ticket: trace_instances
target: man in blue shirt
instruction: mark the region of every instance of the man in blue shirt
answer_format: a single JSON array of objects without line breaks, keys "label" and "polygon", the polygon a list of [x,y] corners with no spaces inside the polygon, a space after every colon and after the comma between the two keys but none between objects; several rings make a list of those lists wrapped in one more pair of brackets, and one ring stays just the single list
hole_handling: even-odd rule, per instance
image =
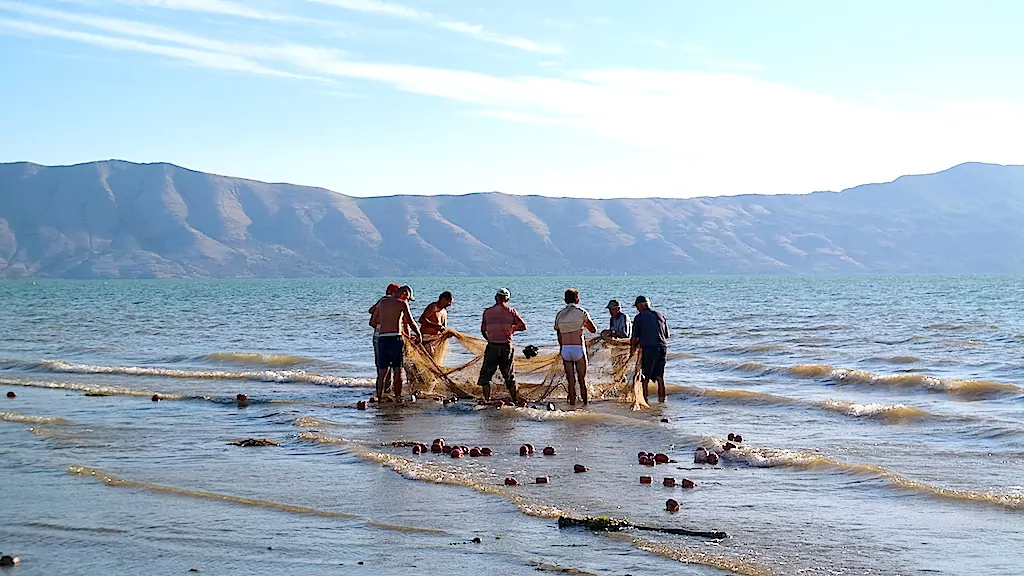
[{"label": "man in blue shirt", "polygon": [[607,305],[610,315],[609,329],[602,332],[602,336],[607,336],[615,338],[630,338],[632,332],[631,323],[629,316],[622,312],[618,301],[612,298]]},{"label": "man in blue shirt", "polygon": [[660,313],[650,308],[650,300],[645,296],[638,296],[634,302],[638,312],[633,322],[631,344],[631,354],[639,347],[641,351],[641,367],[643,392],[645,400],[649,393],[649,381],[654,380],[658,387],[658,398],[660,403],[664,403],[666,399],[664,372],[667,355],[667,340],[670,336],[664,316]]}]

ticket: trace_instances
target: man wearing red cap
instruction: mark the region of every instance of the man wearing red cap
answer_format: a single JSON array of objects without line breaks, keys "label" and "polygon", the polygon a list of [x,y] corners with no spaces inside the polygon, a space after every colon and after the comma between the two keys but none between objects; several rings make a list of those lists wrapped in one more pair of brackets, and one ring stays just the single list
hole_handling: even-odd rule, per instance
[{"label": "man wearing red cap", "polygon": [[[379,360],[379,348],[378,344],[379,340],[380,328],[379,324],[375,320],[375,314],[382,301],[388,298],[393,297],[395,293],[399,288],[398,284],[392,283],[387,286],[385,296],[380,298],[376,303],[369,308],[370,319],[369,324],[374,330],[373,334],[374,364],[376,368]],[[392,383],[390,373],[386,379],[386,390],[390,391]]]}]

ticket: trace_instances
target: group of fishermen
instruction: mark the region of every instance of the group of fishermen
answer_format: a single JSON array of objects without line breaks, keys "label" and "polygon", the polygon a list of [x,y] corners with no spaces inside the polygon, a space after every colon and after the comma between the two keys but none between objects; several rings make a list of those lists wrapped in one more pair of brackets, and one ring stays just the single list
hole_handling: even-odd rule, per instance
[{"label": "group of fishermen", "polygon": [[[411,287],[392,284],[386,288],[386,294],[369,308],[370,326],[374,328],[373,343],[377,371],[376,397],[383,401],[388,390],[393,390],[395,402],[401,402],[403,385],[402,367],[404,362],[406,337],[416,344],[434,345],[449,334],[447,310],[455,300],[450,291],[442,292],[436,301],[427,306],[416,322],[408,302],[415,301]],[[637,296],[634,302],[637,313],[633,319],[623,312],[618,300],[610,300],[606,307],[609,313],[608,328],[601,332],[601,337],[629,340],[631,354],[640,349],[641,380],[644,399],[649,395],[649,382],[656,382],[659,402],[665,402],[666,395],[664,377],[669,332],[664,315],[653,309],[647,296]],[[515,333],[525,331],[528,326],[516,309],[510,306],[511,292],[505,287],[495,293],[494,305],[483,310],[480,332],[487,342],[477,384],[483,389],[483,402],[491,402],[491,381],[496,371],[500,372],[513,403],[521,403],[515,380],[513,338]],[[589,402],[586,380],[588,364],[584,331],[596,333],[597,329],[587,310],[580,306],[579,290],[569,288],[564,295],[565,306],[556,315],[554,325],[567,382],[568,404],[577,404],[577,385],[583,406]]]}]

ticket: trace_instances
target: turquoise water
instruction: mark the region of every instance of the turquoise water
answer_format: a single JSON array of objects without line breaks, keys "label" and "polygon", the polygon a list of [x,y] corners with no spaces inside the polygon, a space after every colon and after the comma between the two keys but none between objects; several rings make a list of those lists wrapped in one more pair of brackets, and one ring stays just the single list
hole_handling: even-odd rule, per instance
[{"label": "turquoise water", "polygon": [[[17,399],[0,398],[0,484],[4,492],[0,552],[23,558],[16,574],[180,574],[193,567],[214,574],[416,573],[440,567],[453,574],[513,574],[570,569],[596,574],[1024,574],[1024,313],[1024,279],[1007,277],[651,278],[414,279],[417,312],[443,289],[456,293],[449,324],[469,334],[476,334],[480,313],[498,286],[507,286],[529,327],[518,343],[553,344],[551,325],[565,287],[577,287],[596,320],[605,323],[604,302],[646,294],[667,317],[671,328],[668,404],[637,413],[614,401],[597,402],[588,410],[477,410],[467,402],[446,406],[429,401],[357,412],[354,403],[371,395],[372,355],[366,312],[388,281],[364,279],[316,280],[21,281],[0,283],[0,392],[15,391]],[[720,542],[646,532],[605,535],[556,528],[557,514],[626,516],[643,525],[726,530],[732,537]],[[495,449],[491,458],[451,460],[381,443],[438,438]],[[689,464],[696,444],[713,444],[731,431],[744,435],[744,446],[713,467]],[[680,461],[651,470],[636,465],[638,450],[666,452]],[[558,457],[518,457],[523,442],[558,448]],[[659,485],[662,477],[693,478],[699,486],[691,492]],[[279,447],[241,448],[227,443],[247,437],[271,438]],[[509,474],[524,480],[547,474],[549,485],[501,486]],[[231,401],[238,392],[252,396],[253,405],[240,410]],[[664,512],[667,497],[683,504],[679,515]],[[640,474],[654,475],[655,486],[640,486]],[[576,462],[590,467],[588,474],[572,474]]]}]

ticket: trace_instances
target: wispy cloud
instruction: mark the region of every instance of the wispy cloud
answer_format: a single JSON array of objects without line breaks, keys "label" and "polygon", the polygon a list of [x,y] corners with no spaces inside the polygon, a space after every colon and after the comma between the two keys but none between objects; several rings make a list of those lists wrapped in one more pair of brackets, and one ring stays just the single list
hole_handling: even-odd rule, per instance
[{"label": "wispy cloud", "polygon": [[310,78],[307,76],[286,72],[268,67],[245,57],[219,52],[154,44],[127,39],[87,33],[5,18],[0,18],[0,31],[7,30],[38,36],[57,38],[118,50],[138,52],[168,57],[188,62],[202,67],[280,77],[295,78]]},{"label": "wispy cloud", "polygon": [[705,53],[709,51],[707,47],[700,45],[689,44],[685,44],[681,46],[682,51],[689,53]]},{"label": "wispy cloud", "polygon": [[305,20],[288,14],[262,10],[241,3],[228,0],[115,0],[120,4],[168,9],[172,10],[187,11],[224,15],[258,20],[275,21],[292,21]]},{"label": "wispy cloud", "polygon": [[743,61],[727,60],[710,60],[706,62],[709,66],[719,68],[737,70],[747,72],[761,72],[765,71],[765,67],[757,63]]},{"label": "wispy cloud", "polygon": [[382,15],[426,23],[447,30],[462,34],[482,41],[511,47],[531,52],[558,55],[565,54],[564,48],[558,44],[549,42],[540,42],[521,37],[492,32],[479,25],[458,21],[445,19],[434,14],[400,4],[373,0],[308,0],[312,2],[365,13]]}]

